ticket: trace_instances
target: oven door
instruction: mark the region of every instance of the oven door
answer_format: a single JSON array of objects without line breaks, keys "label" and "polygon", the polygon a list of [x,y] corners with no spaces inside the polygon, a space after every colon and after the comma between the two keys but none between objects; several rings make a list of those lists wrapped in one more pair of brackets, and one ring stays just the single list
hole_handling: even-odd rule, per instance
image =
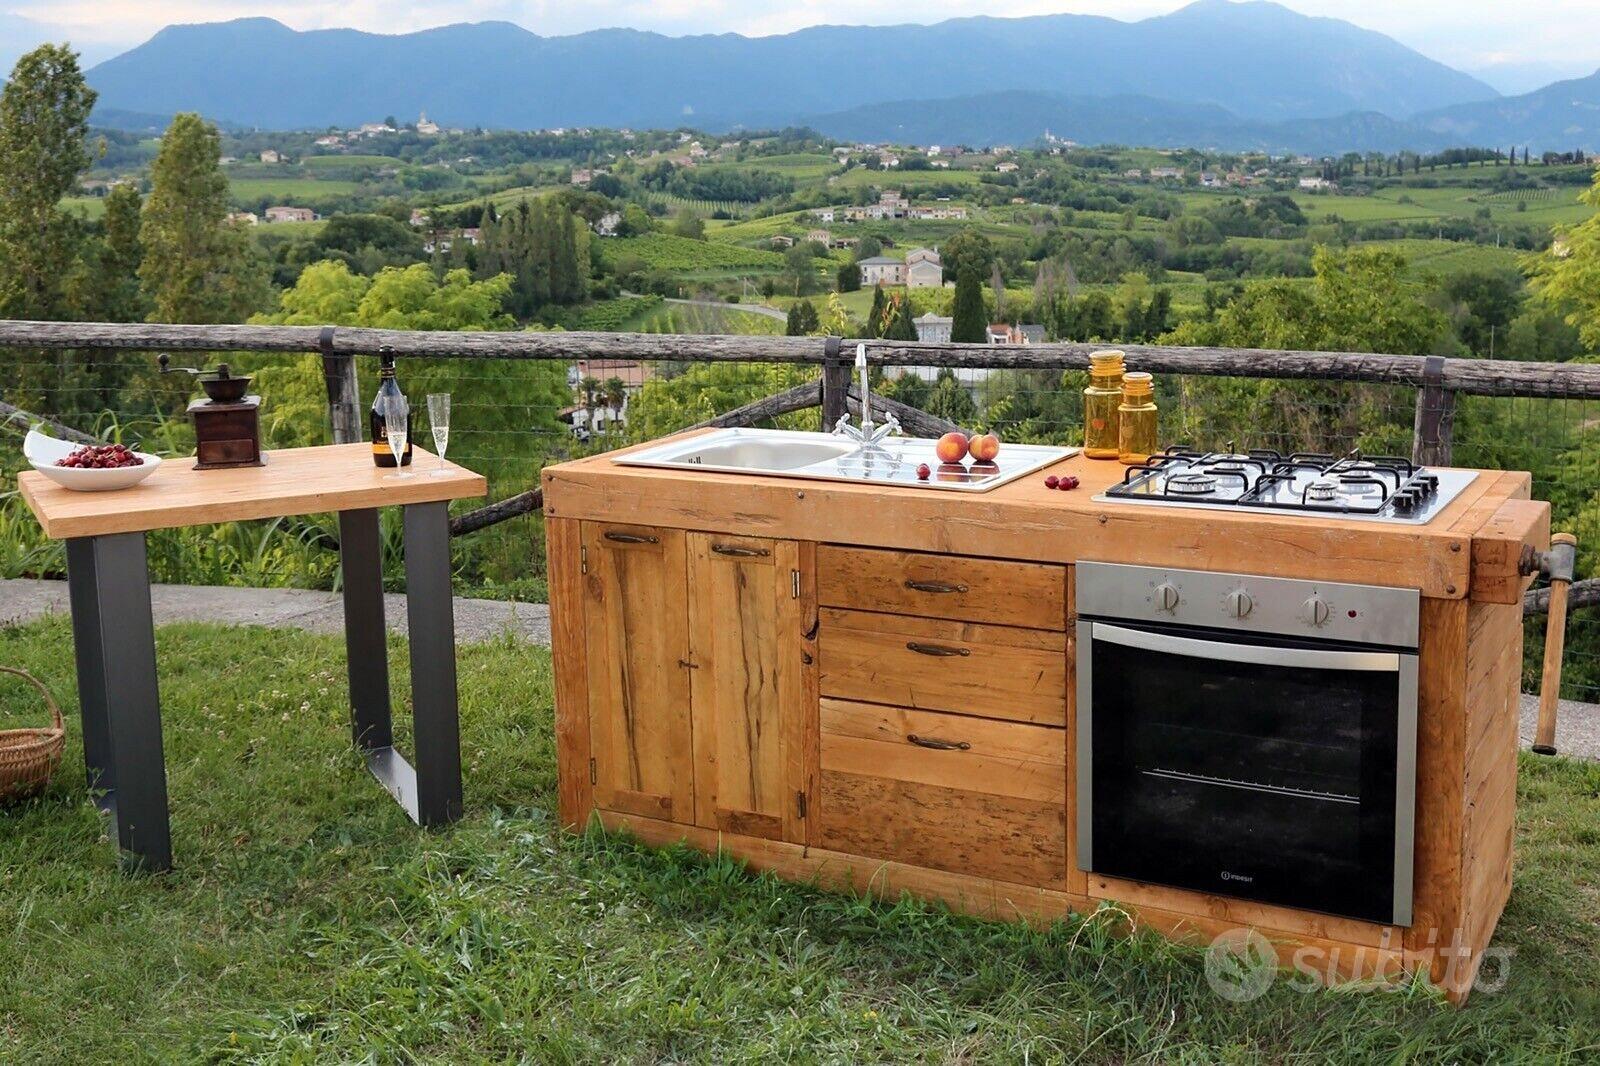
[{"label": "oven door", "polygon": [[1082,870],[1403,926],[1411,922],[1417,671],[1415,652],[1239,633],[1082,619],[1078,622],[1078,861]]}]

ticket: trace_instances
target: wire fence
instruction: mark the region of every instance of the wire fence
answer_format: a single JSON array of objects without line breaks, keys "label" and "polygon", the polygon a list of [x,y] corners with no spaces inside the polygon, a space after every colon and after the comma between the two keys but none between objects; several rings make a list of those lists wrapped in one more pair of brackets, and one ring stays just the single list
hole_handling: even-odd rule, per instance
[{"label": "wire fence", "polygon": [[[431,445],[420,393],[445,390],[454,396],[449,456],[489,477],[491,501],[534,490],[543,466],[671,432],[818,377],[819,368],[797,358],[695,361],[690,343],[673,359],[632,356],[501,360],[421,355],[401,359],[401,380],[415,401],[417,443]],[[1157,378],[1162,442],[1200,447],[1411,455],[1418,389],[1405,384],[1166,373]],[[193,434],[181,412],[194,390],[187,376],[160,374],[153,350],[49,350],[0,348],[0,399],[99,438],[135,441],[160,454],[188,454]],[[1552,501],[1556,526],[1582,531],[1600,470],[1600,397],[1461,395],[1453,411],[1452,465],[1532,471],[1534,497]],[[913,366],[877,365],[874,390],[971,429],[992,429],[1010,441],[1081,444],[1083,371],[1050,367],[981,367],[964,351],[945,363],[936,358]],[[152,538],[152,565],[158,579],[331,586],[337,579],[337,525],[331,517],[291,527],[281,523],[241,523],[238,530],[207,534],[168,530]],[[265,395],[261,431],[267,448],[326,443],[329,425],[323,362],[314,354],[235,352],[221,357],[257,378],[252,390]],[[455,540],[458,587],[468,594],[538,600],[544,597],[543,522],[536,511]],[[1575,609],[1568,629],[1564,696],[1600,703],[1600,608]],[[11,544],[0,548],[0,576],[61,573],[60,553],[19,522],[20,500],[0,498],[0,530]],[[1536,688],[1544,620],[1529,620],[1525,687]],[[822,412],[813,408],[759,420],[783,428],[821,428]],[[375,359],[355,360],[364,404],[376,382]],[[4,450],[0,494],[13,488],[19,457],[14,447]],[[1580,539],[1579,579],[1596,577],[1595,553]]]}]

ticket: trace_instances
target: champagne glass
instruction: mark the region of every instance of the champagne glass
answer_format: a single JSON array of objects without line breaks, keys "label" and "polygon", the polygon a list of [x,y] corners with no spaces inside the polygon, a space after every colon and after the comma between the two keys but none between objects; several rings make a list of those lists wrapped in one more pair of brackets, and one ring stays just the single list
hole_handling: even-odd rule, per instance
[{"label": "champagne glass", "polygon": [[446,466],[445,457],[449,439],[451,400],[450,394],[427,394],[427,405],[433,442],[439,459],[438,467],[431,475],[435,477],[449,476],[449,472]]},{"label": "champagne glass", "polygon": [[380,412],[383,416],[385,437],[396,462],[396,473],[385,475],[385,479],[406,479],[415,476],[412,472],[404,470],[401,464],[406,451],[410,412],[409,403],[402,394],[380,396]]}]

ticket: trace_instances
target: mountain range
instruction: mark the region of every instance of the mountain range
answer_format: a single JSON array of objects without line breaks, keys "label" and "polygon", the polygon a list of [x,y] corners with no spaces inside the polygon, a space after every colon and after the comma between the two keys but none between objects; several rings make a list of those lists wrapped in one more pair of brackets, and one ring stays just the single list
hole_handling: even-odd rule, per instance
[{"label": "mountain range", "polygon": [[546,38],[506,22],[459,24],[398,36],[347,30],[296,31],[265,17],[165,28],[144,44],[91,68],[88,81],[101,93],[100,122],[116,112],[162,115],[194,109],[218,121],[271,129],[323,128],[424,111],[441,125],[523,129],[579,125],[727,129],[806,124],[832,136],[877,140],[1027,143],[1047,131],[1076,141],[1313,151],[1423,149],[1450,144],[1530,144],[1536,149],[1586,147],[1600,139],[1600,76],[1560,83],[1520,97],[1501,97],[1490,86],[1375,33],[1336,19],[1307,17],[1265,1],[1200,0],[1173,13],[1133,22],[1083,15],[954,19],[932,25],[822,26],[764,38],[728,34],[673,37],[621,28]]}]

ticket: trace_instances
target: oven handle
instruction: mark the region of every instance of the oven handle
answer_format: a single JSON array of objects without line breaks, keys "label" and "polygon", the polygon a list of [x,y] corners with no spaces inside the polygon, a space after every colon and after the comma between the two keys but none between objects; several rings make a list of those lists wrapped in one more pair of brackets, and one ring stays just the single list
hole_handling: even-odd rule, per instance
[{"label": "oven handle", "polygon": [[1145,650],[1191,657],[1272,666],[1368,672],[1399,672],[1400,654],[1392,652],[1339,651],[1235,644],[1216,640],[1191,638],[1094,622],[1091,633],[1093,639]]}]

